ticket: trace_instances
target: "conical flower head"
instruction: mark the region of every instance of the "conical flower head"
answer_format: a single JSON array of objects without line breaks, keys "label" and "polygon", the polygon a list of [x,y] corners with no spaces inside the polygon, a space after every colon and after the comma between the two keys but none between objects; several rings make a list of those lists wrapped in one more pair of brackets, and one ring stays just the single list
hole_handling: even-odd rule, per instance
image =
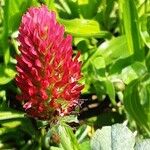
[{"label": "conical flower head", "polygon": [[30,116],[36,117],[40,119],[50,119],[52,115],[60,115],[62,116],[70,113],[79,102],[80,93],[83,87],[78,81],[81,77],[81,62],[78,61],[79,54],[73,58],[72,57],[73,53],[72,48],[72,39],[71,35],[64,36],[64,27],[57,22],[54,12],[49,12],[46,6],[42,6],[38,8],[30,8],[26,14],[22,17],[22,21],[19,30],[19,37],[18,37],[20,44],[19,49],[21,53],[17,58],[17,70],[18,74],[16,77],[16,82],[21,91],[21,95],[18,95],[18,99],[24,103],[24,108]]}]

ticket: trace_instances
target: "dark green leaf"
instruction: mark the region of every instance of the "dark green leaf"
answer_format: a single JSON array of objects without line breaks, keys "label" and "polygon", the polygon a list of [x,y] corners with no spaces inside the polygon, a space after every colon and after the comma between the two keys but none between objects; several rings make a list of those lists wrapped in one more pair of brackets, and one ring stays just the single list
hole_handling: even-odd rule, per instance
[{"label": "dark green leaf", "polygon": [[92,0],[94,1],[88,0],[78,0],[78,5],[80,13],[83,17],[84,18],[88,19],[92,18],[97,14],[98,8],[100,1],[101,0]]},{"label": "dark green leaf", "polygon": [[136,122],[139,127],[144,129],[147,133],[149,136],[150,134],[150,96],[149,98],[150,92],[150,75],[148,74],[147,74],[143,76],[143,77],[133,81],[128,85],[125,91],[124,98],[124,105],[127,112]]}]

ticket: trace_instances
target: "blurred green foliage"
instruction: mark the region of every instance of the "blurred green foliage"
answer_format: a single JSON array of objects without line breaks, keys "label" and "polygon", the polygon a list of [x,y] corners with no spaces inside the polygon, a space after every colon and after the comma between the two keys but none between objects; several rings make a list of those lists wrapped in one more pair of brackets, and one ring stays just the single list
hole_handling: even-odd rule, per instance
[{"label": "blurred green foliage", "polygon": [[[94,143],[93,138],[91,149],[90,146],[90,140],[94,129],[100,128],[104,125],[110,125],[127,120],[130,128],[135,131],[136,130],[138,135],[143,138],[150,137],[150,0],[0,0],[0,149],[19,149],[23,150],[30,149],[34,150],[41,149],[63,150],[94,149],[98,148]],[[14,81],[16,73],[15,67],[16,63],[15,57],[18,53],[18,41],[17,43],[18,28],[23,14],[30,6],[39,6],[42,4],[47,5],[50,10],[56,11],[58,21],[65,26],[66,32],[73,35],[73,39],[74,54],[79,50],[81,54],[83,78],[81,82],[85,84],[81,97],[91,96],[95,96],[100,105],[107,103],[109,100],[109,104],[104,107],[102,112],[92,117],[88,117],[82,120],[80,125],[75,129],[74,134],[70,126],[62,124],[58,127],[52,127],[48,129],[50,123],[36,120],[25,115],[21,105],[16,99],[16,95],[18,91]],[[100,138],[108,140],[108,130],[106,134],[103,127],[100,131],[101,135],[97,135],[97,130],[94,137]],[[142,149],[144,144],[150,141],[136,143],[135,149]],[[104,142],[97,141],[99,147]]]}]

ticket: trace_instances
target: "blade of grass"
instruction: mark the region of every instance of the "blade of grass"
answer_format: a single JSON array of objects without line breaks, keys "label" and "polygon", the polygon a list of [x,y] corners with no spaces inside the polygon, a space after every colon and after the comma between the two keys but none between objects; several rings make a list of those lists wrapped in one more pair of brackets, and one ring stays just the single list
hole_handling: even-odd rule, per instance
[{"label": "blade of grass", "polygon": [[134,60],[139,61],[143,61],[144,57],[144,54],[143,43],[140,36],[138,20],[138,13],[136,7],[135,1],[133,0],[119,0],[120,9],[120,13],[121,17],[119,18],[123,19],[120,21],[123,22],[123,27],[124,31],[127,41],[128,48],[130,52],[130,54],[133,54],[134,56]]}]

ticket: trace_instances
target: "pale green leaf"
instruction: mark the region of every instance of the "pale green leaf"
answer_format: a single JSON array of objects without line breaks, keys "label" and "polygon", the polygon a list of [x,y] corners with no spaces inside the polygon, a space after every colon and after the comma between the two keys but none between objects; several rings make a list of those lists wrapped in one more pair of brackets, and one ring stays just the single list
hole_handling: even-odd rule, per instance
[{"label": "pale green leaf", "polygon": [[135,142],[135,138],[133,134],[127,127],[122,124],[116,124],[112,126],[108,126],[104,127],[100,130],[100,129],[97,130],[92,138],[91,142],[91,146],[92,150],[122,150],[120,149],[127,150],[133,150],[133,149]]},{"label": "pale green leaf", "polygon": [[136,143],[135,148],[135,150],[150,150],[150,139],[146,139],[141,141],[140,141]]}]

